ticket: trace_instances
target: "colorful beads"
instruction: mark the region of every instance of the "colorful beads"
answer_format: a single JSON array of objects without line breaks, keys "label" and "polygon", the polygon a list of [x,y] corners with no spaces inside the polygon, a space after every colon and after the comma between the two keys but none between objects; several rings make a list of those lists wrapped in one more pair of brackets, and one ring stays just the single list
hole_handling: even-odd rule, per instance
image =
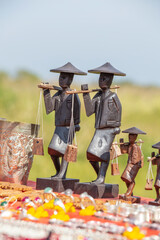
[{"label": "colorful beads", "polygon": [[8,205],[8,202],[6,201],[4,201],[0,203],[0,206],[4,207]]},{"label": "colorful beads", "polygon": [[23,198],[22,201],[24,203],[28,203],[30,201],[29,196],[28,198],[27,196]]},{"label": "colorful beads", "polygon": [[54,219],[55,219],[63,221],[69,221],[70,219],[69,215],[68,215],[63,212],[59,212],[61,213],[54,214],[49,218]]},{"label": "colorful beads", "polygon": [[133,239],[140,240],[142,239],[146,236],[142,233],[141,233],[139,228],[137,227],[133,227],[133,228],[130,232],[129,230],[124,232],[123,235],[124,236],[131,240],[135,240]]},{"label": "colorful beads", "polygon": [[94,206],[89,206],[84,209],[80,210],[79,214],[82,216],[90,216],[94,215],[96,211],[95,210]]},{"label": "colorful beads", "polygon": [[76,211],[74,205],[73,207],[73,203],[69,202],[70,203],[66,203],[65,206],[66,212],[75,212]]},{"label": "colorful beads", "polygon": [[44,190],[44,193],[51,193],[53,191],[52,188],[48,187],[47,186]]},{"label": "colorful beads", "polygon": [[49,217],[49,215],[47,211],[45,211],[43,207],[39,207],[36,209],[32,207],[28,209],[27,214],[29,214],[36,218],[44,218]]}]

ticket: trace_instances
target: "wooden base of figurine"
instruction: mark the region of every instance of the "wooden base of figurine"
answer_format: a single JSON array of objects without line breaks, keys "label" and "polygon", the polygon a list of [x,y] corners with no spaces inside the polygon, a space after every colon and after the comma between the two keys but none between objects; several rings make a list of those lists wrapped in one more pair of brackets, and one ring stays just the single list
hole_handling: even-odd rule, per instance
[{"label": "wooden base of figurine", "polygon": [[94,198],[116,198],[118,196],[119,190],[119,185],[117,184],[104,184],[86,183],[76,183],[75,186],[74,193],[76,194],[80,194],[84,192],[88,192],[87,193]]},{"label": "wooden base of figurine", "polygon": [[137,196],[126,197],[123,193],[123,195],[119,195],[119,199],[121,199],[125,201],[129,201],[133,203],[140,203],[141,202],[141,198]]},{"label": "wooden base of figurine", "polygon": [[52,188],[54,192],[62,192],[66,190],[66,189],[70,189],[74,190],[75,184],[79,182],[79,179],[71,179],[69,178],[65,179],[61,179],[55,178],[57,179],[51,178],[37,178],[36,181],[36,189],[39,190],[45,189],[46,187],[50,187]]},{"label": "wooden base of figurine", "polygon": [[151,201],[147,204],[155,206],[160,206],[160,202],[155,201]]}]

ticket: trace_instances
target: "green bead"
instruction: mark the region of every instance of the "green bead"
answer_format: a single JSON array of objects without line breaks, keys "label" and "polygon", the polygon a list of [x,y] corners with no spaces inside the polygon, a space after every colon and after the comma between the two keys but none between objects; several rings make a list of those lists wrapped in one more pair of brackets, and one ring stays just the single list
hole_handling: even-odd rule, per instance
[{"label": "green bead", "polygon": [[51,193],[53,191],[52,188],[48,187],[47,186],[44,190],[44,193]]},{"label": "green bead", "polygon": [[9,203],[6,201],[2,201],[4,202],[1,202],[0,206],[5,206]]}]

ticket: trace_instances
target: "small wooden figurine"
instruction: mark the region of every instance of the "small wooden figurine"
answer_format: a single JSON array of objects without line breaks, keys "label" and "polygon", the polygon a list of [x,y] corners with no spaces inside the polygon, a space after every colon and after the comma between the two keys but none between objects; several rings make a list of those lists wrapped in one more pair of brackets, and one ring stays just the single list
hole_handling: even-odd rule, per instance
[{"label": "small wooden figurine", "polygon": [[[116,135],[120,133],[121,117],[121,104],[119,99],[116,93],[110,91],[110,87],[112,83],[114,75],[125,76],[126,74],[121,72],[113,67],[110,63],[107,62],[103,65],[97,68],[87,71],[93,73],[100,74],[99,79],[99,85],[100,89],[96,95],[91,99],[89,93],[87,84],[82,85],[81,89],[87,93],[83,93],[83,97],[85,106],[86,114],[88,117],[93,114],[95,114],[95,132],[91,142],[87,150],[87,158],[95,171],[97,175],[97,179],[92,183],[99,184],[103,184],[105,180],[106,172],[107,171],[110,159],[110,149],[113,141]],[[100,166],[98,165],[100,161]]]},{"label": "small wooden figurine", "polygon": [[154,185],[156,193],[156,197],[155,201],[148,202],[150,203],[148,204],[153,205],[160,206],[160,195],[159,191],[160,187],[160,142],[157,143],[151,146],[154,148],[159,149],[159,151],[157,155],[156,156],[154,151],[152,154],[152,158],[148,159],[148,161],[152,161],[153,166],[154,165],[157,165],[157,173],[155,183]]},{"label": "small wooden figurine", "polygon": [[128,160],[127,165],[121,177],[122,180],[126,183],[127,189],[126,193],[122,195],[118,196],[122,199],[134,202],[140,201],[141,200],[136,197],[133,197],[132,195],[135,184],[135,177],[137,176],[139,169],[143,167],[143,157],[141,151],[140,146],[137,145],[136,141],[138,134],[146,134],[146,133],[135,127],[132,127],[121,132],[125,133],[129,133],[129,142],[126,143],[125,144],[123,139],[120,139],[120,145],[121,153],[123,154],[127,153],[128,155]]},{"label": "small wooden figurine", "polygon": [[[63,66],[59,68],[50,70],[52,72],[60,73],[59,79],[59,83],[60,87],[50,86],[45,84],[38,87],[44,88],[44,98],[46,110],[47,115],[48,114],[55,110],[55,126],[56,126],[54,134],[48,148],[48,152],[50,155],[55,167],[56,171],[56,175],[51,178],[65,179],[68,165],[68,162],[64,158],[65,151],[66,151],[69,138],[69,134],[74,136],[74,132],[81,130],[79,125],[80,121],[80,102],[79,98],[77,94],[72,95],[66,94],[66,91],[70,91],[70,86],[73,80],[74,75],[86,75],[86,73],[81,71],[68,62],[68,63]],[[51,97],[50,93],[50,89],[57,90],[57,93]],[[73,129],[70,128],[71,120],[73,114]],[[62,161],[60,165],[59,157],[62,157]],[[72,104],[74,100],[74,105]],[[72,131],[72,134],[69,132]]]}]

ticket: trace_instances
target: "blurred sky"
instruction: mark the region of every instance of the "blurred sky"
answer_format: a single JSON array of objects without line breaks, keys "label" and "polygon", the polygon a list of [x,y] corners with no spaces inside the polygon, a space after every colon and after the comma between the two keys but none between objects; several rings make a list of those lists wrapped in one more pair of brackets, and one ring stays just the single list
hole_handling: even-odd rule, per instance
[{"label": "blurred sky", "polygon": [[[160,78],[159,74],[160,66],[160,0],[76,0],[0,0],[0,69],[14,75],[18,70],[23,69],[31,71],[46,80],[52,79],[56,74],[50,73],[49,70],[63,65],[69,61],[81,70],[86,71],[89,69],[100,66],[106,62],[110,62],[113,66],[127,74],[127,78],[123,78],[123,80],[128,79],[142,85],[146,84],[160,85]],[[89,74],[85,77],[80,77],[81,83],[98,79],[98,75],[94,74]],[[122,81],[122,76],[118,78]]]}]

